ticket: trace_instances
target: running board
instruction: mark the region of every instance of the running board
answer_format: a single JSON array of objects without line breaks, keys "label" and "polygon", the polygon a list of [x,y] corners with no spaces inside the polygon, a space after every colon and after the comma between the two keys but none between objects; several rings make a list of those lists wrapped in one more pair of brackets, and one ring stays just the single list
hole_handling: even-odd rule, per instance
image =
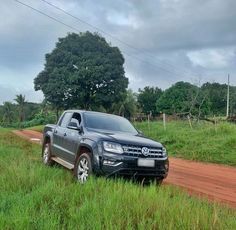
[{"label": "running board", "polygon": [[67,168],[71,170],[74,168],[74,165],[70,163],[69,163],[66,161],[58,157],[52,157],[52,160],[58,163]]}]

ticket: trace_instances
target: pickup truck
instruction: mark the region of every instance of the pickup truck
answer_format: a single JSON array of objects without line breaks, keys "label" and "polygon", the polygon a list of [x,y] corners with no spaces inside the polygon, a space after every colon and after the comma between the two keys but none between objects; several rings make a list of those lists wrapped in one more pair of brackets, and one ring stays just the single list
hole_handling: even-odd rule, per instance
[{"label": "pickup truck", "polygon": [[45,126],[43,134],[42,157],[43,163],[49,166],[56,162],[73,171],[74,175],[79,182],[85,183],[92,174],[97,175],[104,175],[108,176],[115,175],[127,175],[138,179],[150,180],[154,180],[161,184],[163,179],[167,177],[169,166],[167,151],[163,145],[155,141],[145,137],[137,130],[133,126],[128,120],[122,117],[105,113],[77,110],[68,110],[62,114],[56,125],[49,124]]}]

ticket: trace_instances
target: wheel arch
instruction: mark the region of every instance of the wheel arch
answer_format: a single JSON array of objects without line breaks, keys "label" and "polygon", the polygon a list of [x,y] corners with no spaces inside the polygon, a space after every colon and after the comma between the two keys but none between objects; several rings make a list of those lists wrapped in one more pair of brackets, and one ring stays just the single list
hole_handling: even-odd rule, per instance
[{"label": "wheel arch", "polygon": [[51,137],[48,135],[47,134],[44,138],[43,144],[50,143],[51,141]]},{"label": "wheel arch", "polygon": [[76,161],[79,157],[79,156],[83,154],[84,153],[89,153],[91,156],[92,159],[93,155],[93,151],[91,146],[87,144],[83,143],[84,144],[80,144],[76,155]]}]

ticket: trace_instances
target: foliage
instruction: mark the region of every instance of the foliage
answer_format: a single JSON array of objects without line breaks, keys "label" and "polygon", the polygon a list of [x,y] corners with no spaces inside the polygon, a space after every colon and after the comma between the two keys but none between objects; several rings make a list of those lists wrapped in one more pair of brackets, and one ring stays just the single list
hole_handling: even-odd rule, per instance
[{"label": "foliage", "polygon": [[24,96],[21,94],[18,95],[17,94],[15,99],[13,99],[17,102],[19,109],[19,121],[22,122],[23,122],[23,121],[25,118],[25,105],[26,103],[25,96]]},{"label": "foliage", "polygon": [[156,108],[156,102],[158,101],[162,94],[162,90],[157,87],[151,87],[147,86],[143,88],[145,89],[139,89],[138,100],[138,102],[142,110],[145,114],[149,114],[156,115],[161,111]]},{"label": "foliage", "polygon": [[[235,155],[236,143],[236,130],[234,124],[224,123],[219,123],[215,126],[214,124],[202,122],[200,123],[197,122],[192,124],[194,129],[191,129],[188,122],[182,121],[173,121],[171,122],[167,122],[166,132],[163,128],[162,122],[151,122],[148,127],[148,122],[135,123],[136,128],[143,131],[145,135],[166,145],[167,148],[170,155],[187,159],[194,160],[217,163],[229,165],[236,166],[236,159]],[[151,127],[149,131],[149,127]]]},{"label": "foliage", "polygon": [[14,121],[15,117],[14,109],[14,105],[10,102],[5,102],[4,101],[3,106],[1,106],[0,114],[1,116],[1,123],[4,124],[8,124]]},{"label": "foliage", "polygon": [[2,123],[2,126],[4,127],[21,128],[25,128],[40,125],[44,125],[50,123],[55,123],[57,121],[56,114],[53,112],[43,113],[45,112],[41,111],[36,114],[35,114],[33,119],[21,122],[16,122],[18,121],[12,122],[8,122]]},{"label": "foliage", "polygon": [[[214,116],[212,115],[221,116],[226,115],[227,84],[211,83],[207,82],[200,87],[186,82],[178,82],[173,85],[155,98],[154,94],[150,94],[151,88],[153,92],[155,87],[145,87],[143,90],[139,89],[138,101],[141,107],[142,111],[147,114],[150,111],[154,111],[153,104],[157,105],[156,106],[156,112],[164,112],[168,114],[188,114],[199,117],[198,118],[206,116]],[[230,86],[230,115],[234,115],[236,112],[236,86]]]},{"label": "foliage", "polygon": [[130,119],[134,116],[137,111],[137,100],[136,96],[130,88],[125,94],[124,98],[125,98],[124,100],[113,104],[111,112],[116,114],[127,118]]},{"label": "foliage", "polygon": [[34,126],[28,127],[26,129],[35,131],[40,132],[42,133],[44,129],[45,125],[38,125]]},{"label": "foliage", "polygon": [[[209,106],[209,110],[211,115],[226,115],[227,94],[227,86],[226,84],[212,83],[206,83],[201,86],[203,91],[207,96],[210,102]],[[230,89],[230,112],[231,114],[235,114],[236,110],[236,87],[231,86]]]},{"label": "foliage", "polygon": [[193,106],[195,102],[194,101],[198,93],[198,89],[197,86],[195,86],[189,83],[185,82],[178,82],[166,90],[157,102],[157,109],[162,112],[169,114],[183,113],[187,113],[191,111]]},{"label": "foliage", "polygon": [[75,182],[72,178],[71,172],[57,166],[49,168],[43,165],[40,158],[41,147],[25,141],[2,129],[0,131],[0,153],[1,157],[0,166],[0,229],[117,229],[232,229],[236,229],[235,214],[235,210],[229,209],[225,207],[202,200],[196,198],[190,197],[181,190],[170,186],[165,186],[157,187],[153,185],[145,187],[132,183],[128,181],[102,178],[92,178],[86,185],[81,185]]},{"label": "foliage", "polygon": [[46,100],[58,109],[65,109],[78,107],[84,109],[91,109],[101,106],[108,110],[111,107],[112,103],[118,103],[123,99],[122,96],[128,85],[128,80],[125,76],[123,67],[124,59],[120,51],[117,47],[113,47],[108,44],[105,39],[97,34],[87,32],[78,34],[73,33],[69,34],[64,38],[60,38],[56,45],[56,48],[50,53],[46,55],[46,62],[44,70],[36,77],[34,81],[36,90],[42,90]]}]

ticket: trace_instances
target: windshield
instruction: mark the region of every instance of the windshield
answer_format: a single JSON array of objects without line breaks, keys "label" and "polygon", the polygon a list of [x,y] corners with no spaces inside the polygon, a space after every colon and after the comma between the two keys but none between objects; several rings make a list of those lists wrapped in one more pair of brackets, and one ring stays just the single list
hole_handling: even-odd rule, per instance
[{"label": "windshield", "polygon": [[102,114],[98,113],[91,113],[87,112],[89,113],[84,113],[84,115],[85,127],[95,129],[107,130],[112,131],[126,132],[130,133],[137,134],[137,131],[128,120],[122,117],[117,116],[113,115]]}]

